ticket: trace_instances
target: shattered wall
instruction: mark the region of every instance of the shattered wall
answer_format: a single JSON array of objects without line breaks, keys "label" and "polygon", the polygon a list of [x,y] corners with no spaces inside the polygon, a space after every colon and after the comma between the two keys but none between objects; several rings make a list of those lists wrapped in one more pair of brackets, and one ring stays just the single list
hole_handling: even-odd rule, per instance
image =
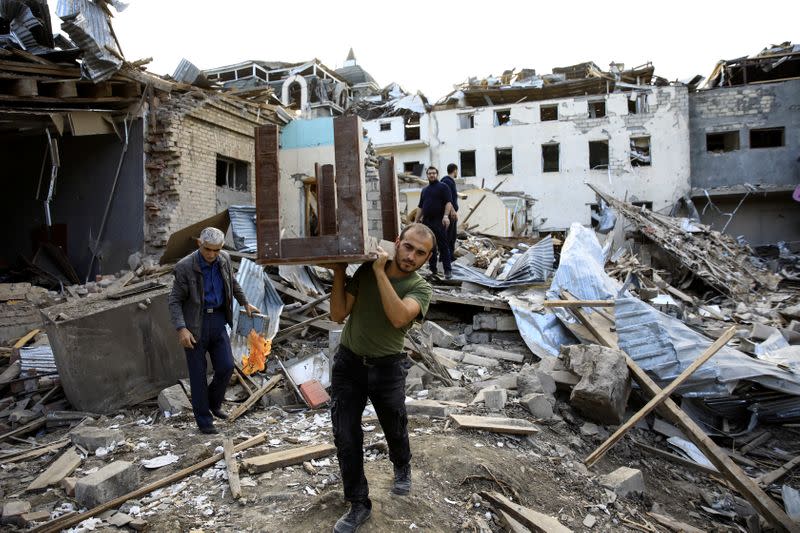
[{"label": "shattered wall", "polygon": [[[651,202],[654,210],[667,211],[677,198],[689,191],[689,129],[688,92],[685,86],[647,88],[645,113],[631,114],[628,110],[628,94],[616,93],[603,96],[564,98],[556,100],[488,107],[439,110],[431,113],[432,131],[431,141],[432,163],[442,168],[451,162],[460,163],[460,151],[475,151],[476,176],[467,178],[468,183],[492,188],[507,179],[500,190],[524,192],[536,199],[530,218],[534,229],[542,231],[565,230],[573,221],[589,225],[594,195],[584,182],[598,184],[618,197],[624,197],[631,201]],[[589,169],[589,141],[609,141],[609,163],[607,169]],[[635,166],[631,164],[631,138],[650,137],[651,166]],[[543,172],[542,144],[559,143],[559,166],[557,172]],[[513,173],[497,174],[495,148],[512,148]],[[546,121],[540,120],[540,106],[558,105],[558,120]],[[589,102],[605,101],[606,117],[589,118]],[[474,112],[474,128],[460,129],[459,114]],[[510,110],[510,123],[500,126],[495,126],[495,110]]]},{"label": "shattered wall", "polygon": [[[187,93],[160,94],[151,100],[146,151],[147,159],[145,241],[147,254],[159,254],[172,232],[215,214],[219,210],[235,203],[254,204],[255,175],[254,166],[254,127],[268,121],[249,107],[219,95],[194,91]],[[247,164],[247,191],[237,191],[217,187],[217,160],[219,156]]]},{"label": "shattered wall", "polygon": [[[690,95],[691,184],[693,188],[710,188],[741,185],[745,183],[796,186],[800,181],[800,165],[796,162],[800,151],[800,80],[791,80],[783,82],[720,88],[695,92]],[[770,128],[785,127],[784,147],[750,148],[750,130],[754,128]],[[707,134],[735,132],[739,141],[739,148],[729,151],[710,152],[707,148]]]}]

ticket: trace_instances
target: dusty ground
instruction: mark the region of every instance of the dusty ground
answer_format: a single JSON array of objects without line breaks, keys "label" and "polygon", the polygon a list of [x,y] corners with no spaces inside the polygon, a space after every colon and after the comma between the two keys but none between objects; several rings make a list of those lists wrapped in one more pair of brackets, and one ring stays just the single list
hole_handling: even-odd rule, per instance
[{"label": "dusty ground", "polygon": [[[504,491],[525,506],[558,518],[574,531],[590,530],[582,525],[590,513],[596,520],[593,531],[640,531],[634,524],[655,523],[643,513],[654,509],[707,531],[739,531],[732,521],[716,517],[713,522],[698,507],[703,493],[713,500],[731,494],[709,478],[643,453],[626,438],[590,472],[579,462],[607,436],[606,429],[591,437],[580,434],[583,422],[563,401],[558,403],[563,420],[541,425],[539,433],[526,438],[445,427],[445,421],[414,416],[410,423],[414,488],[411,495],[402,498],[389,493],[392,467],[378,443],[383,441],[378,422],[365,421],[367,445],[378,444],[367,455],[366,468],[374,504],[373,515],[363,532],[438,531],[504,531],[504,526],[477,494],[483,490]],[[345,509],[335,455],[315,462],[313,475],[299,465],[252,476],[242,469],[243,498],[237,502],[231,498],[222,463],[136,501],[128,501],[120,510],[146,519],[151,532],[192,531],[250,531],[315,532],[328,530]],[[142,484],[159,479],[209,456],[222,439],[199,434],[187,414],[151,422],[156,408],[138,408],[112,419],[100,418],[94,422],[97,426],[117,428],[122,442],[106,457],[89,456],[78,469],[76,476],[114,460],[140,461],[171,452],[181,457],[177,463],[155,470],[140,469]],[[240,458],[263,454],[289,446],[332,441],[327,411],[288,413],[274,407],[266,410],[259,408],[231,424],[220,424],[224,434],[239,440],[266,430],[268,442],[244,452]],[[644,497],[618,499],[599,484],[598,476],[623,465],[642,469],[648,490]],[[0,484],[3,500],[12,498],[54,459],[53,454],[24,463],[2,466]],[[39,494],[21,494],[36,509],[54,509],[72,501],[59,486]],[[527,417],[522,408],[513,404],[505,414],[514,417]],[[635,437],[652,440],[652,433],[634,430]],[[97,524],[95,531],[112,531],[111,527]],[[482,407],[473,410],[477,414],[488,414]],[[47,435],[47,441],[60,436],[56,433]]]}]

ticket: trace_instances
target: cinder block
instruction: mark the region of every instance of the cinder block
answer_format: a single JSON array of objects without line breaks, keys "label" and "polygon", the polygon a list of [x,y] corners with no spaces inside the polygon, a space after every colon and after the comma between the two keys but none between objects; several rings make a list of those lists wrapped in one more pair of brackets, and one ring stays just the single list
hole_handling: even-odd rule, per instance
[{"label": "cinder block", "polygon": [[496,389],[492,390],[484,390],[484,404],[488,410],[500,410],[504,408],[507,400],[507,391],[504,389]]},{"label": "cinder block", "polygon": [[110,446],[115,442],[122,442],[124,438],[119,431],[103,429],[95,427],[79,427],[70,433],[70,438],[73,443],[85,449],[93,454],[98,448],[102,447],[106,448]]},{"label": "cinder block", "polygon": [[6,501],[3,505],[2,511],[3,511],[1,523],[4,524],[22,525],[21,516],[31,511],[31,506],[29,502],[22,500],[13,500],[11,501]]},{"label": "cinder block", "polygon": [[132,463],[125,461],[115,461],[95,472],[77,481],[75,489],[75,498],[78,503],[88,508],[92,508],[96,506],[128,493],[135,489],[139,482],[139,471]]},{"label": "cinder block", "polygon": [[191,412],[191,404],[189,399],[180,384],[176,384],[161,391],[158,396],[158,404],[162,412],[169,413],[173,415],[183,412]]},{"label": "cinder block", "polygon": [[556,400],[550,395],[539,393],[531,393],[524,396],[520,399],[520,404],[524,406],[535,418],[547,420],[553,418],[554,414],[553,408]]},{"label": "cinder block", "polygon": [[406,410],[408,415],[422,415],[437,418],[445,418],[454,411],[453,407],[431,400],[415,400],[406,403]]},{"label": "cinder block", "polygon": [[620,467],[614,471],[601,477],[600,482],[602,486],[606,487],[615,492],[618,496],[623,497],[632,494],[643,494],[645,491],[645,486],[643,476],[640,470],[627,467]]}]

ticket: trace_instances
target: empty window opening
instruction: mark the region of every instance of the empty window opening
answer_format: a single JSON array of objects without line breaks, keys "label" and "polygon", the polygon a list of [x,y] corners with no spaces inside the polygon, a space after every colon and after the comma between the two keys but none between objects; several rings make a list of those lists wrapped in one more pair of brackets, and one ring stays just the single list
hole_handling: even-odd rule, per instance
[{"label": "empty window opening", "polygon": [[216,185],[220,187],[224,187],[240,191],[247,191],[249,188],[249,181],[248,177],[249,171],[249,163],[233,159],[217,156],[216,167]]},{"label": "empty window opening", "polygon": [[558,105],[541,105],[540,108],[540,121],[554,121],[558,120]]},{"label": "empty window opening", "polygon": [[412,116],[407,118],[404,131],[404,140],[409,141],[414,140],[418,140],[421,138],[420,131],[420,125],[419,116]]},{"label": "empty window opening", "polygon": [[408,174],[412,174],[418,176],[422,176],[423,164],[418,161],[403,162],[403,172]]},{"label": "empty window opening", "polygon": [[496,148],[496,163],[497,175],[513,174],[513,165],[512,148]]},{"label": "empty window opening", "polygon": [[392,125],[391,122],[382,122],[384,123],[380,123],[380,131],[389,131],[392,129]]},{"label": "empty window opening", "polygon": [[289,107],[293,109],[301,109],[302,105],[302,87],[299,82],[292,82],[289,88],[288,94]]},{"label": "empty window opening", "polygon": [[589,116],[591,118],[601,118],[606,116],[606,104],[604,100],[602,101],[592,101],[588,102]]},{"label": "empty window opening", "polygon": [[647,98],[645,94],[631,93],[628,99],[628,114],[639,114],[648,112]]},{"label": "empty window opening", "polygon": [[510,109],[505,109],[503,110],[495,110],[495,115],[494,126],[500,126],[507,125],[511,124],[511,119],[510,115],[511,113]]},{"label": "empty window opening", "polygon": [[469,151],[460,151],[460,171],[462,177],[476,177],[476,165],[475,150]]},{"label": "empty window opening", "polygon": [[589,141],[589,169],[607,169],[609,161],[609,145],[607,140],[603,140],[599,141]]},{"label": "empty window opening", "polygon": [[558,143],[542,144],[542,172],[559,172],[559,166],[560,148]]},{"label": "empty window opening", "polygon": [[474,129],[474,114],[458,114],[459,124],[459,129]]},{"label": "empty window opening", "polygon": [[649,135],[644,137],[632,137],[630,140],[630,162],[632,166],[651,166],[651,160],[650,139]]},{"label": "empty window opening", "polygon": [[727,131],[729,132],[709,133],[706,134],[706,148],[708,152],[718,153],[729,152],[739,150],[740,146],[740,137],[738,131]]},{"label": "empty window opening", "polygon": [[651,201],[633,201],[630,203],[634,206],[645,209],[651,211],[653,210],[653,202]]},{"label": "empty window opening", "polygon": [[761,148],[780,147],[784,146],[784,127],[778,128],[750,129],[750,148]]}]

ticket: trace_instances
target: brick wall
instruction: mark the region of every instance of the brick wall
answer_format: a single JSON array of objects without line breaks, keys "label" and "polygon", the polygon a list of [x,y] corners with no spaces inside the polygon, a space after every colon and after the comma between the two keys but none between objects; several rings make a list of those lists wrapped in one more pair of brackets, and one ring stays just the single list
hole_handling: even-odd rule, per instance
[{"label": "brick wall", "polygon": [[380,190],[379,165],[378,158],[371,141],[366,146],[365,163],[365,181],[367,200],[367,212],[368,234],[380,240],[383,234]]}]

